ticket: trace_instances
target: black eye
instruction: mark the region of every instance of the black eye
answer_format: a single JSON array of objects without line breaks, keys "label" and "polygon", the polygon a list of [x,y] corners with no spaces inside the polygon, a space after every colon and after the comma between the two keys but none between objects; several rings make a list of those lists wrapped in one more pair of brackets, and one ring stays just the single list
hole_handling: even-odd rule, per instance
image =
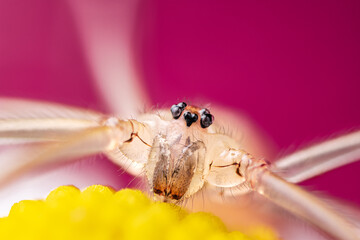
[{"label": "black eye", "polygon": [[185,102],[182,102],[176,105],[173,105],[171,108],[171,112],[174,119],[178,119],[181,115],[181,114],[187,105]]},{"label": "black eye", "polygon": [[176,105],[173,105],[171,108],[171,112],[174,119],[178,119],[180,116],[183,110],[184,109],[182,109]]},{"label": "black eye", "polygon": [[193,113],[187,112],[185,113],[184,114],[184,118],[188,127],[190,127],[192,123],[196,122],[198,119],[198,115]]},{"label": "black eye", "polygon": [[204,108],[205,109],[202,109],[199,111],[200,115],[209,114],[210,114],[210,111],[208,109]]},{"label": "black eye", "polygon": [[182,103],[179,103],[176,105],[183,109],[186,109],[184,108],[188,105],[184,102],[180,102]]},{"label": "black eye", "polygon": [[214,118],[213,115],[212,115],[209,113],[204,113],[206,114],[202,114],[200,122],[202,128],[206,128],[210,126],[213,122]]}]

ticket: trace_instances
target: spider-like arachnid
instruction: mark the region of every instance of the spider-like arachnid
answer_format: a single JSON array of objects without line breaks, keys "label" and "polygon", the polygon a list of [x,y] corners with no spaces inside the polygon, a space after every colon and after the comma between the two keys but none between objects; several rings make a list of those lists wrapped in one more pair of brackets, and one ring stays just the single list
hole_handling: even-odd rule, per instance
[{"label": "spider-like arachnid", "polygon": [[[26,141],[38,144],[3,151],[0,157],[2,167],[0,173],[0,186],[3,186],[30,169],[47,164],[64,162],[72,159],[103,152],[111,160],[134,174],[145,173],[151,190],[157,200],[174,203],[190,197],[202,189],[205,184],[222,188],[225,194],[240,189],[234,194],[242,194],[253,190],[296,215],[307,220],[332,237],[339,239],[356,239],[358,235],[357,228],[333,211],[320,200],[285,179],[295,182],[314,176],[341,165],[357,160],[360,154],[360,132],[355,132],[304,150],[282,159],[270,166],[264,161],[253,157],[232,137],[219,131],[220,127],[213,123],[215,118],[208,109],[190,106],[183,102],[173,105],[170,110],[160,110],[139,115],[137,119],[121,119],[114,117],[107,117],[99,113],[50,104],[8,99],[2,99],[0,105],[7,106],[1,110],[0,133],[4,143]],[[284,179],[272,172],[275,171],[285,171]]]},{"label": "spider-like arachnid", "polygon": [[[214,108],[209,108],[215,117],[214,124],[207,128],[201,128],[201,114],[197,108],[183,110],[198,116],[198,120],[188,127],[183,113],[179,119],[174,120],[168,109],[152,112],[153,120],[149,120],[147,115],[134,115],[135,120],[129,122],[127,118],[116,119],[104,115],[62,106],[22,101],[1,101],[0,110],[4,110],[1,134],[4,143],[9,141],[34,142],[26,148],[2,151],[0,155],[5,159],[1,166],[4,186],[10,180],[20,175],[22,171],[38,165],[67,160],[73,159],[66,154],[75,153],[74,157],[84,154],[89,154],[106,151],[110,158],[135,174],[142,168],[144,162],[139,163],[139,159],[148,160],[145,155],[152,153],[151,159],[161,159],[155,156],[162,155],[162,163],[147,166],[153,168],[153,173],[157,174],[157,178],[149,171],[151,189],[158,192],[157,197],[172,202],[177,202],[176,198],[183,199],[190,195],[191,190],[196,191],[196,186],[201,187],[201,180],[205,181],[205,186],[217,186],[220,180],[224,182],[220,185],[224,195],[245,193],[249,191],[262,193],[273,201],[313,223],[333,237],[353,239],[351,234],[353,227],[349,229],[344,221],[325,210],[326,204],[320,203],[306,193],[274,176],[272,172],[274,172],[286,180],[296,183],[356,159],[358,155],[357,148],[358,138],[357,133],[320,145],[303,152],[299,152],[291,157],[285,158],[269,166],[260,159],[248,159],[248,165],[237,160],[229,163],[203,162],[209,167],[203,169],[203,175],[206,179],[197,179],[198,183],[190,181],[189,174],[183,179],[187,180],[188,186],[183,185],[174,192],[174,186],[179,186],[180,177],[172,179],[171,183],[167,184],[168,174],[175,172],[175,165],[168,169],[162,177],[161,170],[167,167],[166,160],[170,154],[161,154],[155,151],[162,149],[172,149],[176,146],[185,148],[184,154],[194,153],[197,159],[206,159],[204,152],[217,151],[205,144],[219,144],[223,142],[228,142],[229,138],[225,136],[213,141],[208,142],[207,138],[213,134],[221,135],[224,131],[218,131],[217,124],[226,127],[231,126],[231,132],[234,127],[242,131],[244,126],[237,122],[229,121],[222,125],[218,121],[222,116],[216,112]],[[244,103],[248,104],[265,92],[272,92],[267,98],[277,95],[282,101],[286,100],[291,103],[291,95],[298,91],[305,90],[302,94],[295,97],[314,96],[306,90],[311,89],[318,95],[324,88],[329,88],[332,84],[330,76],[334,75],[339,79],[350,79],[351,73],[356,77],[357,66],[352,70],[350,62],[356,64],[356,44],[348,44],[349,39],[354,43],[358,42],[346,35],[341,26],[347,26],[348,22],[356,22],[345,19],[346,24],[338,22],[340,18],[333,14],[325,15],[329,13],[322,7],[316,13],[316,6],[307,7],[305,2],[304,7],[295,9],[315,9],[314,19],[308,21],[315,27],[310,29],[303,34],[298,34],[297,29],[306,29],[310,26],[300,24],[296,19],[304,19],[297,16],[295,20],[290,17],[284,18],[291,28],[283,29],[283,24],[278,24],[277,20],[281,15],[263,10],[256,5],[255,10],[246,6],[230,7],[218,12],[218,7],[214,4],[214,10],[210,9],[205,10],[203,5],[199,9],[214,16],[215,20],[229,19],[222,23],[229,27],[227,32],[220,23],[218,28],[212,24],[208,25],[203,22],[197,22],[198,16],[183,18],[185,9],[195,9],[191,7],[185,7],[177,12],[173,9],[181,9],[181,6],[168,7],[169,11],[159,11],[172,30],[162,36],[170,37],[158,45],[165,45],[165,52],[169,52],[158,65],[161,65],[161,71],[173,71],[173,75],[167,76],[167,80],[178,74],[181,82],[176,82],[178,93],[184,91],[193,91],[199,94],[199,88],[191,89],[194,79],[206,79],[206,83],[212,84],[208,80],[209,75],[216,75],[216,71],[222,73],[216,76],[216,92],[209,93],[217,96],[220,89],[228,95],[232,95],[232,102],[239,102],[251,97],[251,101]],[[129,34],[132,30],[131,26],[135,10],[132,0],[123,6],[121,1],[113,1],[102,5],[103,1],[87,3],[81,6],[81,2],[69,1],[74,11],[74,22],[79,26],[78,31],[84,47],[84,58],[88,61],[91,74],[85,76],[98,81],[98,87],[103,91],[102,96],[107,99],[108,106],[111,106],[114,113],[119,113],[118,109],[130,108],[133,113],[142,101],[143,102],[141,88],[130,88],[135,78],[132,71],[131,58],[132,60],[131,43],[132,39]],[[0,29],[6,32],[2,34],[2,39],[10,39],[2,44],[1,55],[2,65],[1,73],[6,72],[1,77],[1,90],[5,90],[3,83],[12,79],[25,79],[23,83],[14,81],[18,86],[14,85],[12,91],[4,93],[21,96],[29,96],[37,86],[51,80],[50,85],[58,86],[59,83],[66,85],[66,89],[75,89],[74,78],[83,90],[81,76],[78,80],[79,74],[69,75],[64,74],[70,69],[81,69],[82,65],[78,64],[79,58],[73,56],[82,55],[76,52],[79,46],[75,44],[74,48],[66,48],[68,41],[77,43],[77,38],[66,37],[62,39],[63,31],[53,35],[40,31],[35,33],[43,36],[38,38],[30,34],[26,30],[31,29],[31,33],[40,25],[51,21],[44,20],[40,18],[34,21],[28,15],[24,14],[27,19],[19,22],[25,25],[25,34],[23,38],[22,24]],[[188,138],[181,138],[168,141],[166,134],[157,135],[157,128],[151,128],[151,132],[155,132],[157,137],[151,140],[149,136],[143,135],[137,128],[147,126],[139,123],[148,121],[157,123],[171,121],[186,133],[194,131],[206,139],[196,138],[201,141],[193,147],[189,146],[194,139]],[[267,31],[263,31],[263,25],[251,19],[260,19],[263,15],[266,23],[275,26],[275,30],[279,35],[273,34],[267,35]],[[47,4],[40,5],[51,7],[53,12],[64,11],[57,17],[65,21],[69,13],[64,7],[60,8],[56,5]],[[189,25],[195,25],[195,30],[189,32],[175,27],[177,22],[183,24],[186,19],[193,19]],[[234,154],[239,158],[248,151],[250,156],[252,151],[242,147],[236,150],[236,145],[244,142],[230,141],[234,146]],[[225,33],[229,37],[221,47],[221,51],[216,51],[213,55],[214,46],[220,46],[216,35],[223,37]],[[331,62],[333,55],[329,58],[327,54],[334,53],[327,50],[338,51],[338,59],[345,62],[346,68],[337,61]],[[60,100],[68,99],[69,95],[76,95],[70,91],[63,92],[52,90],[48,95],[55,94],[64,95]],[[107,150],[121,143],[117,136],[124,136],[123,143],[130,148],[121,147],[114,152]],[[254,84],[265,85],[261,88],[257,87],[254,91],[249,91],[249,83],[257,79],[265,79]],[[309,81],[307,86],[301,88],[305,79],[319,79],[321,87],[314,87],[314,82]],[[39,81],[30,91],[26,81],[38,79],[39,75],[43,82]],[[279,78],[288,79],[294,79],[295,90],[288,84],[284,86],[288,81],[274,81]],[[271,118],[269,111],[276,102],[274,102],[261,109],[266,111],[265,118]],[[59,20],[54,22],[50,27],[44,24],[43,29],[56,29],[57,24],[64,21]],[[17,58],[16,67],[7,69],[11,59]],[[68,34],[71,30],[72,21],[61,29]],[[304,42],[308,43],[308,39],[314,39],[312,48],[302,46]],[[117,154],[122,155],[121,150],[128,156],[133,156],[133,160],[123,157],[117,159]],[[185,53],[178,57],[172,57],[173,52],[180,46],[178,52]],[[72,146],[80,151],[60,151],[60,150]],[[334,101],[321,95],[321,99],[325,99],[327,104],[332,105]],[[117,131],[118,120],[120,125],[124,125],[126,131]],[[234,97],[243,92],[251,92],[242,98]],[[333,31],[336,35],[343,32],[341,40],[332,36]],[[324,21],[331,23],[331,27],[323,28]],[[303,211],[307,202],[312,211]],[[192,179],[196,179],[201,174],[193,172]],[[14,43],[13,49],[8,47],[7,42]],[[78,103],[84,102],[84,96],[78,98]],[[209,59],[214,59],[214,66],[208,63]],[[201,89],[209,90],[207,85],[201,85]],[[332,16],[336,19],[337,25],[332,24]],[[333,38],[336,43],[332,45],[327,45]],[[350,52],[342,46],[352,46]],[[335,214],[341,214],[342,208],[338,208]],[[313,67],[319,65],[319,71],[314,71]],[[273,89],[267,85],[267,81],[274,85]],[[230,85],[226,90],[222,89],[222,85]],[[338,91],[342,92],[343,88],[339,88],[334,96],[338,96]],[[7,12],[7,7],[2,5],[2,11]],[[343,111],[334,111],[334,115],[341,114]],[[305,11],[304,17],[313,16]],[[204,30],[204,35],[194,34]],[[240,214],[233,210],[230,214],[237,215]],[[194,55],[195,60],[189,59],[189,55]],[[171,69],[175,66],[179,66],[178,71]],[[19,170],[15,172],[11,167],[18,167]],[[24,43],[19,43],[17,39],[24,39]],[[234,79],[233,82],[225,82],[229,78]],[[307,128],[310,124],[307,122],[302,125]],[[37,15],[41,16],[42,11],[38,9]],[[28,90],[26,91],[14,91],[21,88]],[[266,102],[266,96],[259,101]],[[240,88],[235,83],[240,80]],[[288,131],[295,126],[287,126]],[[41,121],[33,121],[37,118],[42,118]],[[334,12],[342,7],[336,6]],[[357,31],[352,30],[350,36],[355,37],[352,33]],[[267,40],[275,38],[274,43]],[[336,69],[343,69],[335,72],[335,67],[331,67],[336,65]],[[248,9],[251,14],[246,18]],[[346,97],[355,95],[350,92]],[[324,17],[319,17],[321,13],[325,13]],[[278,113],[288,115],[286,111]],[[239,15],[234,22],[234,15]],[[171,62],[170,66],[162,63]],[[245,35],[251,38],[244,40]],[[164,126],[167,124],[153,125],[156,126]],[[187,167],[191,170],[194,164]],[[343,14],[351,18],[351,14]],[[276,197],[269,193],[277,193]],[[41,72],[33,75],[28,73]],[[179,39],[175,44],[173,39]],[[183,75],[178,73],[182,72],[188,73]],[[320,111],[318,106],[314,111]],[[32,158],[39,153],[38,158]],[[259,182],[257,178],[265,179]],[[117,96],[122,95],[121,101]],[[242,188],[235,187],[236,183]],[[285,11],[292,15],[292,11]],[[172,61],[167,60],[170,55]],[[323,61],[327,57],[329,62]],[[130,147],[132,143],[137,147]],[[186,159],[193,159],[189,155]],[[294,17],[299,13],[295,11]],[[225,73],[232,77],[224,76]],[[182,171],[180,176],[185,176]],[[233,8],[237,13],[233,14]],[[16,11],[18,15],[22,11]],[[238,11],[244,11],[243,15]],[[245,15],[245,21],[241,20]],[[242,21],[244,27],[240,27]],[[126,29],[119,32],[118,29]],[[232,34],[238,30],[238,34]],[[183,39],[188,35],[189,39]],[[343,59],[349,59],[348,63]],[[270,179],[276,181],[270,183]],[[25,6],[26,12],[29,7]],[[204,147],[200,146],[203,141]],[[157,148],[155,143],[160,144]],[[343,29],[354,29],[347,27]],[[294,39],[300,38],[298,42]],[[300,65],[305,62],[309,64]],[[325,83],[320,81],[326,79]],[[313,137],[319,136],[315,133]],[[348,125],[342,128],[347,129]],[[1,15],[6,18],[6,14]],[[281,44],[285,48],[279,47]],[[310,78],[313,73],[314,78]],[[70,79],[66,84],[66,79]],[[286,34],[281,35],[282,31]],[[276,88],[280,91],[275,92]],[[317,24],[320,30],[316,28]],[[52,70],[47,72],[48,68]],[[224,161],[230,159],[224,158]],[[310,52],[309,56],[305,55]],[[347,103],[352,99],[349,98]],[[97,138],[98,135],[103,137]],[[153,146],[154,150],[150,151]],[[280,28],[276,28],[277,24]],[[184,48],[180,47],[184,44]],[[225,45],[229,45],[228,49]],[[282,61],[278,59],[286,59]],[[179,155],[179,151],[175,155]],[[260,155],[266,157],[268,155]],[[18,161],[10,161],[12,159]],[[18,162],[20,160],[26,162]],[[250,178],[253,174],[254,178]],[[231,183],[225,181],[233,181]],[[203,44],[210,43],[210,45]]]}]

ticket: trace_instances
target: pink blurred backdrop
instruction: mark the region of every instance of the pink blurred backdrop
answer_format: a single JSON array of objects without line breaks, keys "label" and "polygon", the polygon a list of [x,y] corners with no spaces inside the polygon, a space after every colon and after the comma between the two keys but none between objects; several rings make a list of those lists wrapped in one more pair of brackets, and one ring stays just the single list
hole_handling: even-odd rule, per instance
[{"label": "pink blurred backdrop", "polygon": [[[250,117],[275,143],[280,156],[293,151],[299,147],[342,133],[360,128],[360,1],[226,1],[146,1],[140,2],[133,39],[136,51],[136,61],[141,74],[141,80],[151,100],[150,105],[166,106],[184,99],[200,99],[204,102],[217,103],[230,107]],[[1,0],[0,5],[0,96],[6,96],[47,100],[103,111],[107,110],[93,83],[73,14],[67,2],[39,0],[32,1],[18,0],[9,1]],[[322,191],[360,205],[359,177],[360,163],[355,163],[303,183],[311,188]],[[102,171],[107,172],[113,180],[119,177],[118,167],[106,161],[101,161]],[[91,162],[86,174],[95,174],[92,167],[100,165]],[[119,180],[118,188],[126,185]]]}]

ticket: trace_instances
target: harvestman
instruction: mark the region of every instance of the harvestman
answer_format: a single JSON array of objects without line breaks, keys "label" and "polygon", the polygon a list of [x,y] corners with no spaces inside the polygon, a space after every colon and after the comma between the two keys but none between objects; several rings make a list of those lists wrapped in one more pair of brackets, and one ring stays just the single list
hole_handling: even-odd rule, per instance
[{"label": "harvestman", "polygon": [[[144,171],[156,199],[173,203],[188,198],[200,190],[206,184],[228,189],[241,187],[246,192],[254,191],[266,197],[283,208],[308,221],[330,236],[337,239],[359,239],[358,229],[328,208],[325,203],[292,183],[298,182],[345,164],[358,160],[360,155],[360,131],[355,132],[311,147],[279,160],[270,167],[265,161],[256,159],[240,147],[239,143],[226,134],[220,133],[209,110],[187,105],[183,102],[172,106],[170,110],[160,110],[155,113],[142,114],[136,119],[125,120],[107,116],[94,112],[55,104],[9,99],[0,99],[0,145],[21,144],[19,148],[4,149],[0,154],[0,186],[4,186],[30,169],[46,164],[63,162],[84,156],[103,152],[117,165],[129,167],[128,171],[133,174]],[[273,173],[275,170],[284,173],[280,176]]]}]

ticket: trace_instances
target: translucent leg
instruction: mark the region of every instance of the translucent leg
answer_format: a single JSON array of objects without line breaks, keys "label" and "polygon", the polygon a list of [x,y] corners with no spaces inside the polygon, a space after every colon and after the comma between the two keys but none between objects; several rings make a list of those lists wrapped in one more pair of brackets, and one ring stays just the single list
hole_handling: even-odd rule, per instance
[{"label": "translucent leg", "polygon": [[79,119],[53,118],[46,119],[0,119],[0,145],[18,143],[41,141],[45,141],[56,140],[64,136],[78,131],[82,131],[89,128],[98,127],[99,123],[95,121]]},{"label": "translucent leg", "polygon": [[91,120],[95,121],[104,116],[100,113],[86,109],[77,108],[55,103],[44,102],[40,101],[28,100],[13,98],[4,98],[0,97],[0,119],[31,119],[38,118],[36,119],[51,118],[59,118],[78,119]]},{"label": "translucent leg", "polygon": [[83,131],[70,136],[61,142],[37,144],[37,145],[32,144],[28,146],[6,149],[0,153],[0,187],[4,186],[12,180],[16,179],[24,173],[30,170],[40,166],[59,163],[63,163],[77,158],[115,149],[119,144],[119,139],[124,139],[121,134],[117,129],[105,126]]},{"label": "translucent leg", "polygon": [[344,165],[360,160],[360,130],[334,139],[332,139],[305,149],[298,151],[275,162],[272,166],[272,170],[276,172],[288,181],[295,183],[300,182]]},{"label": "translucent leg", "polygon": [[54,140],[69,134],[89,128],[100,126],[105,117],[101,114],[93,111],[52,103],[38,101],[9,98],[0,98],[0,145],[18,143],[42,141]]},{"label": "translucent leg", "polygon": [[329,209],[325,202],[323,202],[304,190],[297,186],[287,182],[269,171],[265,168],[257,168],[252,171],[250,177],[251,181],[250,182],[253,189],[276,204],[313,224],[327,234],[335,239],[352,240],[359,239],[360,232],[353,226],[345,220],[337,215],[336,213]]}]

